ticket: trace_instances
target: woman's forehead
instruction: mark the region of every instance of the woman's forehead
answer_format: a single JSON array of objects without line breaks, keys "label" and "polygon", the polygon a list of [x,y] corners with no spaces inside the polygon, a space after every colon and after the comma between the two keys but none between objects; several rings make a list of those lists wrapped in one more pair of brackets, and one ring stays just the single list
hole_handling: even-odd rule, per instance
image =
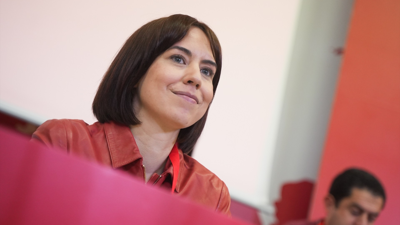
[{"label": "woman's forehead", "polygon": [[215,60],[211,48],[210,42],[208,38],[204,32],[200,29],[196,27],[191,27],[184,38],[173,45],[170,49],[175,46],[182,47],[189,50],[191,54],[196,54],[200,55],[209,59]]}]

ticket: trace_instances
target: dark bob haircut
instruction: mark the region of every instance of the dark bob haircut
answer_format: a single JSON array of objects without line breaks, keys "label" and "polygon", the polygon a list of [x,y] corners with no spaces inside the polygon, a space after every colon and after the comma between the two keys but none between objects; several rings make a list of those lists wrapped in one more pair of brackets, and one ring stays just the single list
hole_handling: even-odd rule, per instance
[{"label": "dark bob haircut", "polygon": [[[144,76],[156,58],[185,37],[190,28],[196,27],[202,30],[209,40],[212,53],[217,65],[216,72],[213,78],[213,92],[215,93],[219,82],[222,65],[222,56],[220,43],[212,30],[205,24],[200,22],[194,18],[186,15],[177,14],[155,20],[146,24],[133,33],[125,43],[111,64],[104,76],[100,84],[92,105],[93,113],[100,123],[106,123],[111,121],[128,126],[140,124],[141,123],[135,115],[133,108],[133,100],[137,91],[135,87]],[[208,109],[201,119],[191,126],[180,130],[177,140],[178,147],[185,153],[190,153],[193,149],[204,128],[208,113]]]},{"label": "dark bob haircut", "polygon": [[384,189],[378,179],[371,174],[366,171],[359,169],[355,168],[351,168],[346,170],[340,174],[334,179],[329,192],[335,199],[335,204],[338,208],[340,201],[344,198],[349,197],[352,193],[353,188],[363,189],[367,190],[376,196],[382,197],[383,201],[382,209],[383,208],[386,200],[386,197]]}]

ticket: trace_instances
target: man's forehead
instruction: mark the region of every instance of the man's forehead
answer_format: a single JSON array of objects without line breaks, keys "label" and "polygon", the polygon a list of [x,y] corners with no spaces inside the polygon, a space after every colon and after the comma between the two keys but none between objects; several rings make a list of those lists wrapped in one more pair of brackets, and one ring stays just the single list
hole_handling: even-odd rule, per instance
[{"label": "man's forehead", "polygon": [[355,207],[360,208],[364,211],[368,212],[369,213],[379,213],[381,210],[383,206],[383,198],[374,194],[369,190],[364,188],[355,188],[357,187],[351,189],[351,195],[343,199],[340,203],[341,206],[342,202],[345,205],[349,207]]}]

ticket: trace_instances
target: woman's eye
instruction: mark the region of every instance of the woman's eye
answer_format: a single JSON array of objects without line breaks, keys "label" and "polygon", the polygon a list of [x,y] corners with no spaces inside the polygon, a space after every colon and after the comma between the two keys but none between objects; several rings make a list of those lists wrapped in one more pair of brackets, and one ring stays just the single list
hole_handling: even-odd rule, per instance
[{"label": "woman's eye", "polygon": [[175,62],[180,64],[184,64],[185,62],[182,56],[177,55],[173,55],[172,57],[171,55],[171,59]]},{"label": "woman's eye", "polygon": [[202,69],[200,70],[202,74],[206,75],[207,76],[212,77],[214,74],[212,70],[207,68],[208,69]]}]

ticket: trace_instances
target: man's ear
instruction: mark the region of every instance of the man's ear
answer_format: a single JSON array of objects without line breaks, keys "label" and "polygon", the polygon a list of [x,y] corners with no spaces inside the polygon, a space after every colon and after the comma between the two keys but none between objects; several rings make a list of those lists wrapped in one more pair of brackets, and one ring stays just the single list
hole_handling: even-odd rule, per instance
[{"label": "man's ear", "polygon": [[336,208],[335,202],[335,198],[330,194],[329,194],[324,198],[324,202],[325,208],[327,213],[335,208]]}]

